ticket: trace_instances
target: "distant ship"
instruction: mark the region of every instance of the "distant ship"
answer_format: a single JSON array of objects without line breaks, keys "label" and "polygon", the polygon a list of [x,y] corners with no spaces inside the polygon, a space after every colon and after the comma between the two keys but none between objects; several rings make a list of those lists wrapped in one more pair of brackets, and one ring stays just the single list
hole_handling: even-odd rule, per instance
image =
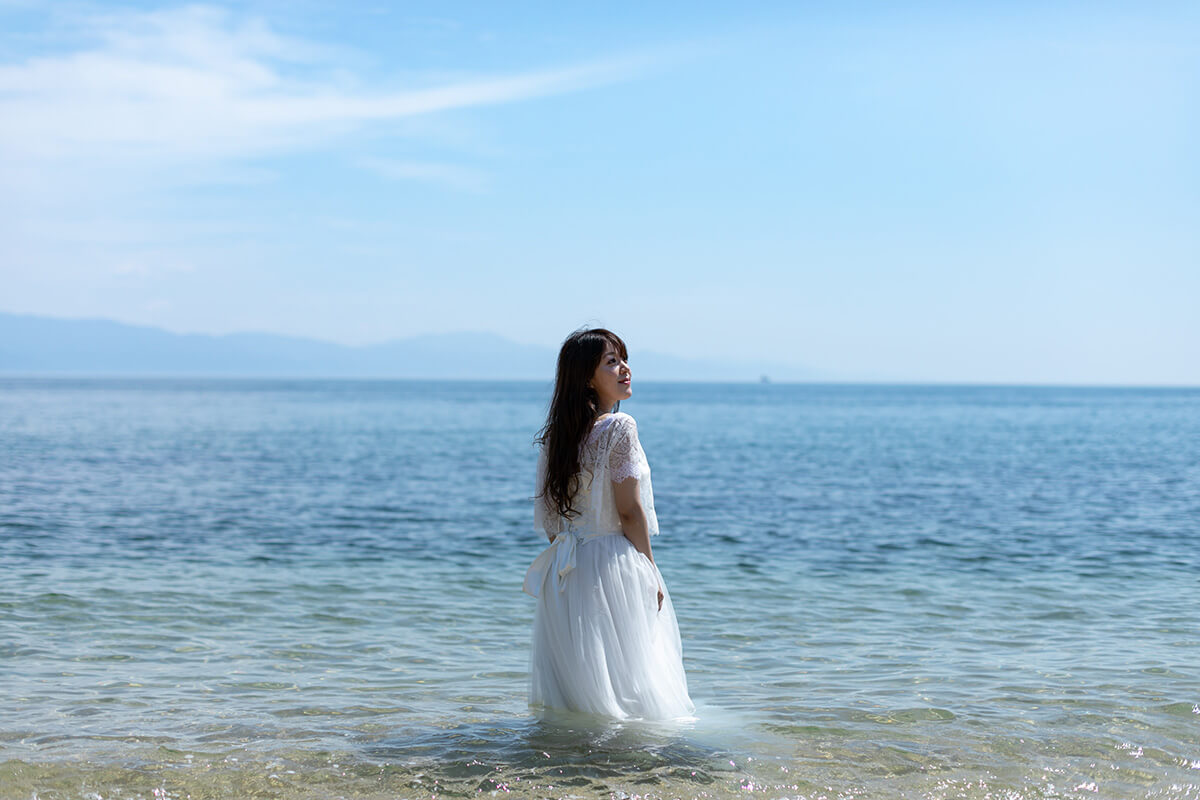
[{"label": "distant ship", "polygon": [[771,383],[769,376],[764,374],[760,378],[760,383],[767,384]]}]

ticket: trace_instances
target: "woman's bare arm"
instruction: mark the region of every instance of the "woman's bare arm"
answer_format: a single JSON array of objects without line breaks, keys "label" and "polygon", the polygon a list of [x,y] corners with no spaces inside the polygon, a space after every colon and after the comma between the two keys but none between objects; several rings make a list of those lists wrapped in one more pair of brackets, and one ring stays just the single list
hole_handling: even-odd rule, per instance
[{"label": "woman's bare arm", "polygon": [[[643,554],[653,563],[653,558],[647,517],[641,502],[637,479],[629,478],[619,482],[613,482],[615,504],[619,515],[622,532],[638,551]],[[664,596],[660,586],[657,596],[659,610],[661,608]]]}]

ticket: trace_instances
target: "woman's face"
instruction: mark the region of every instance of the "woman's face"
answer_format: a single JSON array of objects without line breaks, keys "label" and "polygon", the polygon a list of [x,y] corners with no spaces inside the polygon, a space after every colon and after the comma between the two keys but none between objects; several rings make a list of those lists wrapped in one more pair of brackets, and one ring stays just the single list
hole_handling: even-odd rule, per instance
[{"label": "woman's face", "polygon": [[618,402],[632,396],[631,381],[631,372],[627,363],[619,354],[611,344],[606,347],[589,385],[597,392],[601,412],[611,409]]}]

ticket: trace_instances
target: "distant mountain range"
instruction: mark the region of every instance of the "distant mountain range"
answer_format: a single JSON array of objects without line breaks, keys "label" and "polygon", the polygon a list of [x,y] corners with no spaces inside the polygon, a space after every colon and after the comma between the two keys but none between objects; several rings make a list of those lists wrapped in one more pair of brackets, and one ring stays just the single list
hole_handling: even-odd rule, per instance
[{"label": "distant mountain range", "polygon": [[[76,320],[0,312],[0,374],[18,375],[387,378],[553,380],[556,349],[520,344],[491,333],[458,333],[427,335],[364,346],[348,346],[306,338],[260,333],[240,333],[224,335],[182,334],[107,320]],[[637,377],[652,380],[721,382],[758,381],[764,376],[783,381],[810,380],[822,377],[801,367],[753,361],[737,363],[682,358],[638,350],[632,360]]]}]

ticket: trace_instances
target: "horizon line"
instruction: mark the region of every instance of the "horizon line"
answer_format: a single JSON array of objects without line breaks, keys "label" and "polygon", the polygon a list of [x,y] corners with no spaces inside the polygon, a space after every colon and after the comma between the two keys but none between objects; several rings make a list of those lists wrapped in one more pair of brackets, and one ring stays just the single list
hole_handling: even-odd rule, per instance
[{"label": "horizon line", "polygon": [[[224,375],[215,373],[179,374],[153,374],[119,373],[106,374],[57,372],[11,372],[0,369],[0,380],[95,381],[124,381],[157,382],[180,381],[327,383],[331,382],[422,383],[553,384],[553,377],[540,378],[334,376]],[[719,381],[683,379],[645,379],[639,383],[652,385],[731,386],[776,386],[908,388],[1015,389],[1167,390],[1172,391],[1200,390],[1200,384],[1145,384],[998,382],[891,380],[767,380]]]}]

